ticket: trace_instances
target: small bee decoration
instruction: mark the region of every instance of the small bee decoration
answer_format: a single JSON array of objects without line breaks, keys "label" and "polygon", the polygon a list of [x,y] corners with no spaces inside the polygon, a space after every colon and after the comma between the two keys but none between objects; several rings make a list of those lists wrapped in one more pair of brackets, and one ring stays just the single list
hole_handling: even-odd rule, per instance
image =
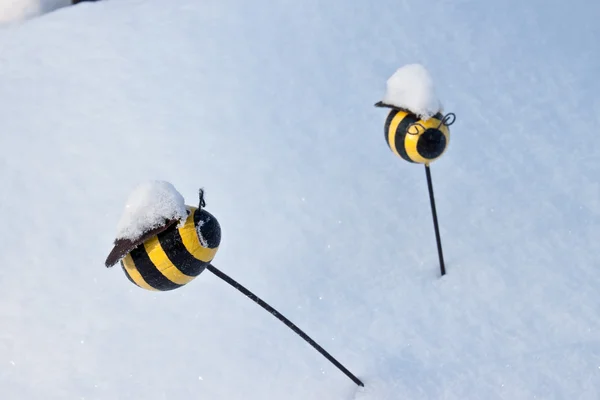
[{"label": "small bee decoration", "polygon": [[408,110],[384,103],[380,101],[374,106],[392,108],[386,119],[384,130],[385,139],[389,147],[396,155],[409,162],[428,165],[442,156],[448,147],[450,139],[449,126],[455,121],[455,115],[451,113],[444,115],[440,112],[425,120]]},{"label": "small bee decoration", "polygon": [[199,207],[185,206],[188,215],[184,223],[179,219],[165,219],[163,224],[145,232],[140,237],[133,239],[118,239],[114,241],[114,247],[107,258],[105,263],[106,267],[111,267],[119,261],[127,278],[136,285],[144,289],[155,291],[167,291],[176,289],[188,283],[203,272],[216,255],[221,239],[221,230],[218,220],[211,214],[205,210],[204,192],[201,188],[199,196]]},{"label": "small bee decoration", "polygon": [[440,158],[449,146],[450,136],[449,126],[455,122],[456,117],[454,113],[443,114],[443,108],[435,92],[433,82],[427,70],[420,64],[408,64],[398,69],[386,82],[386,90],[383,100],[375,103],[375,107],[383,107],[391,109],[385,121],[384,130],[385,139],[390,149],[398,156],[408,162],[425,165],[425,169],[436,238],[441,276],[445,275],[445,268],[438,222],[430,167],[430,163]]}]

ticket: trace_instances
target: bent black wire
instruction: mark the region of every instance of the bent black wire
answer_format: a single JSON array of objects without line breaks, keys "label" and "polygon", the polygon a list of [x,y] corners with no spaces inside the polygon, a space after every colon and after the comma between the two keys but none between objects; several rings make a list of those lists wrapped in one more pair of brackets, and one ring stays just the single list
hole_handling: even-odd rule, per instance
[{"label": "bent black wire", "polygon": [[[439,129],[443,125],[447,127],[451,126],[456,120],[456,115],[451,112],[442,117],[436,129]],[[407,133],[411,135],[418,135],[420,131],[419,126],[423,131],[427,129],[419,122],[413,122],[407,129]],[[416,128],[417,129],[413,129],[413,127]]]},{"label": "bent black wire", "polygon": [[354,375],[318,344],[292,322],[272,307],[239,283],[218,269],[211,263],[205,268],[242,293],[260,306],[278,319],[295,332],[326,358],[339,369],[357,385],[363,387],[364,387],[363,382]]}]

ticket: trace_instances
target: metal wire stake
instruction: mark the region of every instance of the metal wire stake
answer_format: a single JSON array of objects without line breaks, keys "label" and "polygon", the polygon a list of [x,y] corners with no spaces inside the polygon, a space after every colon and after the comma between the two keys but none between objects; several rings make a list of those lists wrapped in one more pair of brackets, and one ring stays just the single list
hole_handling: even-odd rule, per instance
[{"label": "metal wire stake", "polygon": [[429,165],[425,163],[425,167],[429,194],[433,219],[436,238],[438,254],[439,258],[441,275],[444,276],[446,272],[445,267],[443,255],[440,235],[437,215],[434,196],[433,187],[430,169]]},{"label": "metal wire stake", "polygon": [[210,264],[205,268],[242,293],[278,319],[300,336],[352,380],[356,385],[363,387],[364,385],[361,381],[326,351],[298,327],[276,310],[257,296],[233,279],[218,269],[214,265]]}]

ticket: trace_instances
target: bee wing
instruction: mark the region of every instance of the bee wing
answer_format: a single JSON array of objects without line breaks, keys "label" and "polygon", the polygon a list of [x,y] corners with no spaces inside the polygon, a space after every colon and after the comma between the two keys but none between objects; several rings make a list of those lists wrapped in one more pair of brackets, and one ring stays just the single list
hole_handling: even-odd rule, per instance
[{"label": "bee wing", "polygon": [[170,220],[166,220],[164,225],[145,232],[140,237],[133,240],[131,239],[119,239],[115,240],[113,249],[109,254],[105,262],[105,267],[111,267],[121,260],[126,255],[138,246],[148,239],[166,230],[179,222],[179,219],[172,219]]},{"label": "bee wing", "polygon": [[391,107],[389,108],[394,107],[387,104],[382,101],[380,101],[374,104],[375,107]]},{"label": "bee wing", "polygon": [[380,101],[374,104],[375,107],[385,108],[389,108],[409,113],[414,114],[413,112],[405,108],[400,107],[393,105],[382,102],[384,101]]}]

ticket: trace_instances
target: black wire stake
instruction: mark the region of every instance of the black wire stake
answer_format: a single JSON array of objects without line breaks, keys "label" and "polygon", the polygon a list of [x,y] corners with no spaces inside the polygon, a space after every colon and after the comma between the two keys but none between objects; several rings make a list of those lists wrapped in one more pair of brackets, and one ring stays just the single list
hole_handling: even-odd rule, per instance
[{"label": "black wire stake", "polygon": [[434,225],[437,244],[437,247],[439,258],[441,275],[444,276],[446,272],[445,270],[445,266],[443,257],[441,241],[439,229],[436,209],[433,188],[431,174],[429,165],[425,164],[428,187],[431,206]]},{"label": "black wire stake", "polygon": [[341,364],[319,345],[298,327],[276,310],[236,281],[218,269],[213,264],[210,264],[205,268],[242,293],[278,319],[300,336],[339,369],[355,383],[359,386],[364,387],[364,384],[360,380]]}]

